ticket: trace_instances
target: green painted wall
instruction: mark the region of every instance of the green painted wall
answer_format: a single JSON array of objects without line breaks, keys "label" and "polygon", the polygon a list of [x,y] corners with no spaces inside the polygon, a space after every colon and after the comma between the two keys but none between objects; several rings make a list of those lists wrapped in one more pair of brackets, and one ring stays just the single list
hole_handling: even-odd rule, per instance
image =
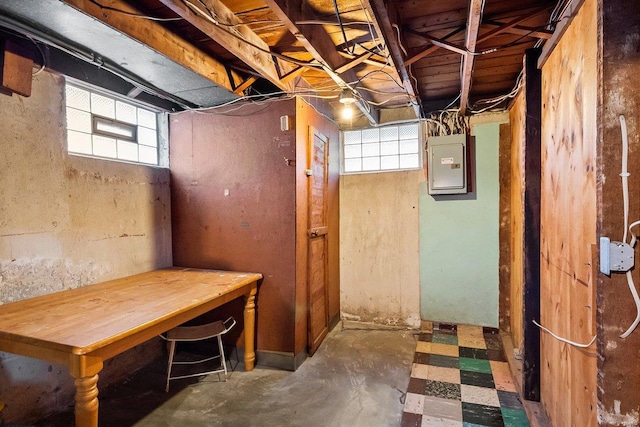
[{"label": "green painted wall", "polygon": [[471,132],[475,137],[475,187],[473,192],[465,195],[437,196],[438,200],[427,193],[426,182],[421,182],[420,197],[420,262],[421,318],[426,320],[498,327],[498,276],[499,186],[499,122],[474,125]]}]

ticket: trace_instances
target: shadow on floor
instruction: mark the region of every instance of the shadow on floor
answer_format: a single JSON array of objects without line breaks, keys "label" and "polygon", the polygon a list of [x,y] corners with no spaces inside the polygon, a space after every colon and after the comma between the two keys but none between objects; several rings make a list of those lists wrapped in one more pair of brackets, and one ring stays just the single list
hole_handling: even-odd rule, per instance
[{"label": "shadow on floor", "polygon": [[[281,371],[258,366],[253,372],[245,372],[242,362],[225,382],[219,382],[217,375],[173,381],[169,393],[164,392],[165,362],[160,360],[145,368],[123,382],[100,391],[99,426],[104,427],[147,426],[183,426],[294,426],[317,427],[400,426],[405,393],[409,380],[416,342],[413,331],[402,331],[371,329],[350,323],[345,327],[338,326],[330,333],[316,354],[306,360],[296,372]],[[73,426],[73,407],[68,412],[51,417],[38,424],[43,427]]]}]

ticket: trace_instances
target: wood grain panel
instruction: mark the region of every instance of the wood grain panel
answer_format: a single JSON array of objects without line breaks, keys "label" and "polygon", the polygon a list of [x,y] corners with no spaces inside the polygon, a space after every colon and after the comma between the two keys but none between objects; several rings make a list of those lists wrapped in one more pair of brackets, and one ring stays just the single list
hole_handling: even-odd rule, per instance
[{"label": "wood grain panel", "polygon": [[[313,107],[302,99],[298,97],[296,112],[296,131],[297,139],[305,142],[297,145],[298,158],[306,159],[308,155],[308,149],[309,127],[312,127],[328,138],[329,142],[325,147],[328,151],[327,196],[327,269],[326,273],[328,296],[328,313],[331,327],[339,320],[340,312],[340,255],[339,240],[340,236],[339,223],[340,219],[339,202],[339,185],[340,157],[340,141],[337,125],[315,110],[322,111],[322,102],[315,99],[311,99],[314,103]],[[302,160],[296,163],[296,181],[298,220],[296,225],[298,258],[296,268],[296,295],[295,300],[296,306],[304,308],[296,311],[295,353],[306,350],[307,344],[308,318],[307,307],[309,300],[307,278],[307,247],[309,240],[307,236],[308,216],[306,195],[308,190],[308,178],[305,173],[307,162]]]},{"label": "wood grain panel", "polygon": [[[595,321],[594,279],[592,273],[592,245],[596,244],[596,154],[598,65],[597,60],[597,4],[595,0],[588,0],[543,68],[542,185],[541,246],[541,323],[561,336],[578,342],[587,343],[596,334]],[[544,333],[541,338],[541,384],[542,402],[554,426],[596,426],[596,356],[595,345],[585,350],[566,345]]]},{"label": "wood grain panel", "polygon": [[510,321],[511,331],[514,348],[522,350],[523,338],[522,312],[523,308],[523,232],[524,210],[524,134],[525,130],[524,126],[525,118],[524,93],[520,92],[510,109],[511,139],[511,250],[510,283],[510,310],[511,316]]},{"label": "wood grain panel", "polygon": [[173,248],[174,265],[241,271],[256,271],[264,274],[257,313],[257,349],[267,351],[294,352],[294,321],[296,282],[296,210],[295,167],[286,163],[284,159],[296,159],[296,137],[294,131],[281,131],[279,117],[284,115],[295,116],[295,100],[271,103],[267,107],[247,105],[233,115],[182,113],[171,118],[172,216]]},{"label": "wood grain panel", "polygon": [[310,160],[309,168],[313,173],[308,178],[309,182],[308,199],[308,223],[309,249],[308,268],[309,298],[308,306],[309,314],[309,354],[313,355],[328,332],[329,326],[327,280],[327,211],[326,213],[328,154],[326,137],[310,128],[309,140]]},{"label": "wood grain panel", "polygon": [[500,202],[499,253],[499,329],[505,331],[509,331],[510,327],[510,318],[511,314],[510,297],[511,243],[510,245],[511,227],[511,130],[509,124],[500,124],[500,131],[499,158]]}]

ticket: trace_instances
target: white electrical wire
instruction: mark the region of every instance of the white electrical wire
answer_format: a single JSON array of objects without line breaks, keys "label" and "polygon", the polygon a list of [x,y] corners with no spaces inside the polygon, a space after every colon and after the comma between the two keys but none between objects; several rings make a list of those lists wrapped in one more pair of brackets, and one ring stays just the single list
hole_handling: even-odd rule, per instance
[{"label": "white electrical wire", "polygon": [[[634,248],[636,241],[636,236],[630,229],[639,224],[639,220],[628,226],[629,206],[629,200],[628,179],[630,175],[627,168],[628,162],[628,137],[625,117],[622,115],[619,116],[622,138],[622,169],[620,174],[622,181],[623,198],[624,220],[624,226],[623,243],[626,243],[627,237],[627,231],[631,232],[632,237],[630,243],[631,248]],[[635,320],[631,325],[624,333],[620,335],[620,338],[626,338],[632,333],[640,322],[640,297],[635,287],[631,271],[626,272],[627,283],[636,305],[637,313]]]},{"label": "white electrical wire", "polygon": [[595,342],[597,335],[592,338],[587,344],[578,343],[559,336],[554,333],[550,330],[546,328],[534,320],[531,321],[542,330],[548,333],[558,340],[579,348],[587,348],[589,347]]}]

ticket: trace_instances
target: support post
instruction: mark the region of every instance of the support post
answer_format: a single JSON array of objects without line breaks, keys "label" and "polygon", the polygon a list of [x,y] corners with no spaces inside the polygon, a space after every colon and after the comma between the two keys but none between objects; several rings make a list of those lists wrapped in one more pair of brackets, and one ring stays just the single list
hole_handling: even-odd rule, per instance
[{"label": "support post", "polygon": [[540,54],[540,49],[530,49],[526,51],[524,62],[525,70],[525,106],[526,110],[525,127],[525,172],[524,210],[523,303],[523,331],[524,343],[523,366],[523,395],[526,400],[540,401],[540,331],[533,321],[540,322],[540,226],[541,202],[541,72],[537,67],[537,61]]}]

